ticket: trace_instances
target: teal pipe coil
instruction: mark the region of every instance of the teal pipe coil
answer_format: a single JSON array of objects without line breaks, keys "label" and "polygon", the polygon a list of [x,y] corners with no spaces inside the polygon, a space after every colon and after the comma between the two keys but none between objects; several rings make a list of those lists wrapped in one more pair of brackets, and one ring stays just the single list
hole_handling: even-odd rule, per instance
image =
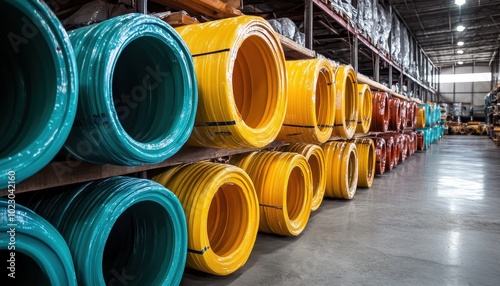
[{"label": "teal pipe coil", "polygon": [[[0,198],[0,251],[4,267],[7,267],[7,272],[1,281],[9,281],[14,284],[1,284],[4,285],[51,285],[68,286],[77,285],[76,277],[71,254],[67,245],[60,233],[47,221],[31,210],[13,201],[9,201],[4,198]],[[8,277],[6,276],[14,270],[13,276]],[[13,266],[13,270],[8,268]],[[13,257],[10,253],[14,253]]]},{"label": "teal pipe coil", "polygon": [[75,123],[65,145],[66,149],[77,158],[84,161],[101,164],[136,165],[161,162],[176,153],[188,139],[193,127],[198,101],[197,84],[191,54],[177,32],[166,23],[154,17],[140,14],[129,14],[69,32],[69,36],[75,50],[77,63],[80,74],[80,95]]},{"label": "teal pipe coil", "polygon": [[126,277],[127,285],[178,285],[182,277],[187,255],[187,229],[185,215],[179,200],[172,192],[159,184],[150,180],[124,177],[113,177],[86,184],[74,190],[65,192],[52,196],[43,194],[33,200],[32,208],[56,227],[65,239],[72,254],[79,285],[120,285],[119,276]]},{"label": "teal pipe coil", "polygon": [[2,0],[0,4],[0,49],[1,53],[0,62],[0,190],[7,187],[7,174],[12,171],[16,173],[16,184],[34,174],[48,164],[62,147],[69,133],[76,114],[78,95],[77,69],[73,50],[66,31],[51,10],[42,0]]}]

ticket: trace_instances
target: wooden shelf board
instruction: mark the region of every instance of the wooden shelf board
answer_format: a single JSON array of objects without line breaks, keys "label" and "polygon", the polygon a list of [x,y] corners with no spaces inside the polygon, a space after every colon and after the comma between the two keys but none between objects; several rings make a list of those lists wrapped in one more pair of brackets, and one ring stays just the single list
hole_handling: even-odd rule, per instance
[{"label": "wooden shelf board", "polygon": [[183,10],[187,12],[193,16],[199,16],[204,15],[209,16],[216,19],[220,19],[238,16],[242,15],[241,11],[221,1],[217,0],[152,0],[153,2],[167,6],[174,9]]},{"label": "wooden shelf board", "polygon": [[314,51],[301,46],[292,40],[280,34],[276,33],[277,34],[283,48],[284,53],[287,60],[288,60],[311,59],[316,57],[316,52]]}]

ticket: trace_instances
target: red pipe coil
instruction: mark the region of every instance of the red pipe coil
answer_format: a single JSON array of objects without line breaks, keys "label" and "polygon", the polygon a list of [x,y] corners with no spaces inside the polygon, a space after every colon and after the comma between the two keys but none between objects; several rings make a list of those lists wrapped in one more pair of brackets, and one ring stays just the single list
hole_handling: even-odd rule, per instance
[{"label": "red pipe coil", "polygon": [[407,111],[407,127],[414,128],[416,127],[417,119],[417,103],[413,102],[409,102],[408,104]]},{"label": "red pipe coil", "polygon": [[397,148],[394,143],[395,143],[394,138],[392,135],[384,135],[380,138],[382,138],[385,140],[386,144],[386,159],[385,170],[387,171],[391,171],[395,165],[395,151],[397,151]]},{"label": "red pipe coil", "polygon": [[401,130],[405,130],[405,129],[407,126],[407,119],[409,102],[405,101],[406,100],[401,100],[400,105],[401,123]]},{"label": "red pipe coil", "polygon": [[386,141],[381,137],[369,137],[374,141],[376,157],[376,162],[375,173],[380,175],[384,173],[385,172],[387,155],[386,154]]},{"label": "red pipe coil", "polygon": [[384,132],[388,131],[390,111],[389,113],[388,92],[372,92],[373,97],[372,104],[373,109],[372,110],[372,123],[370,127],[370,132]]},{"label": "red pipe coil", "polygon": [[408,141],[407,137],[403,134],[399,134],[400,142],[400,156],[399,160],[400,162],[404,162],[407,159],[408,155]]},{"label": "red pipe coil", "polygon": [[420,151],[424,150],[424,137],[423,132],[420,132],[420,131],[416,133],[417,138],[416,142],[417,140],[417,150],[422,150]]},{"label": "red pipe coil", "polygon": [[400,104],[401,100],[398,98],[393,98],[389,99],[390,116],[389,123],[389,130],[399,132],[400,130],[402,118],[401,115]]}]

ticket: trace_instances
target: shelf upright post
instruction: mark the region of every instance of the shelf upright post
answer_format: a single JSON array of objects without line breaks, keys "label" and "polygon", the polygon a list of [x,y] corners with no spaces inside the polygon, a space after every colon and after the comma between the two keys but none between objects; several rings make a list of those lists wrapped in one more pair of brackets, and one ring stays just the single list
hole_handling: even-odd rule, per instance
[{"label": "shelf upright post", "polygon": [[147,0],[137,0],[137,11],[138,13],[147,14]]},{"label": "shelf upright post", "polygon": [[305,44],[306,48],[313,50],[313,16],[314,4],[312,0],[305,0],[304,20],[305,40]]},{"label": "shelf upright post", "polygon": [[376,82],[380,82],[380,56],[377,54],[375,54],[375,61],[374,74],[374,78]]},{"label": "shelf upright post", "polygon": [[351,47],[351,64],[356,72],[358,72],[358,37],[355,33],[353,39],[353,43]]}]

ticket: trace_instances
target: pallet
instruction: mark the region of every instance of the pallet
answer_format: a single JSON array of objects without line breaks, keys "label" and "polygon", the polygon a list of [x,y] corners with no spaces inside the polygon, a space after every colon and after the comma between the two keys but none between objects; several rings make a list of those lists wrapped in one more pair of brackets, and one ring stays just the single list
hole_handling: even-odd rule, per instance
[{"label": "pallet", "polygon": [[172,14],[162,19],[164,21],[170,25],[175,28],[176,27],[193,24],[196,24],[201,23],[198,20],[192,17],[188,16],[184,14],[179,13],[177,14]]},{"label": "pallet", "polygon": [[187,12],[193,16],[208,16],[215,19],[220,19],[239,16],[242,15],[241,11],[221,1],[217,0],[152,0],[153,2],[170,7],[171,8],[179,10],[183,10]]}]

